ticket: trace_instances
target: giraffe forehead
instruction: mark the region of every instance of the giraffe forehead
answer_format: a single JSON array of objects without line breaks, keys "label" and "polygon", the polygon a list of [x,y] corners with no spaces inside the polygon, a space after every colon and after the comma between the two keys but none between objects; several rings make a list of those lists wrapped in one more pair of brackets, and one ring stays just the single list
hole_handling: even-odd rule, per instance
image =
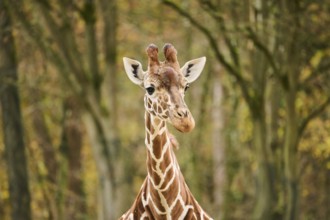
[{"label": "giraffe forehead", "polygon": [[158,71],[157,73],[149,73],[149,77],[148,75],[147,80],[150,83],[155,83],[157,87],[158,86],[161,87],[170,88],[174,86],[180,86],[184,84],[184,78],[181,73],[174,70],[173,68],[169,67],[161,67]]},{"label": "giraffe forehead", "polygon": [[180,83],[181,79],[181,74],[179,74],[172,68],[164,68],[164,72],[161,75],[163,84],[168,87],[172,87],[170,86]]}]

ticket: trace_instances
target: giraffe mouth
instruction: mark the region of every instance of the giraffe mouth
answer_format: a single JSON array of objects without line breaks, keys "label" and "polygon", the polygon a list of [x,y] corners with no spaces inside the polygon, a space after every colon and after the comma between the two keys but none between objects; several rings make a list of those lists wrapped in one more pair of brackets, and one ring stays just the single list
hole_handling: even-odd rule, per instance
[{"label": "giraffe mouth", "polygon": [[170,115],[170,122],[174,127],[175,128],[179,131],[185,133],[187,133],[193,130],[195,126],[195,122],[193,116],[192,118],[191,114],[186,115],[188,116],[182,117],[177,117],[173,115]]}]

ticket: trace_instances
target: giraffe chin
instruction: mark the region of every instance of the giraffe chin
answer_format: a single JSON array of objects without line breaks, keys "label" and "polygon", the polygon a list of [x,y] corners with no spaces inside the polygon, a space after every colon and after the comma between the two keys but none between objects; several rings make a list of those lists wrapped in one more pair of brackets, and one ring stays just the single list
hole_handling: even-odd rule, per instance
[{"label": "giraffe chin", "polygon": [[171,118],[171,123],[174,127],[175,128],[179,131],[183,133],[187,133],[193,130],[195,126],[195,122],[193,118],[188,116],[189,117],[179,118],[175,118],[177,117]]}]

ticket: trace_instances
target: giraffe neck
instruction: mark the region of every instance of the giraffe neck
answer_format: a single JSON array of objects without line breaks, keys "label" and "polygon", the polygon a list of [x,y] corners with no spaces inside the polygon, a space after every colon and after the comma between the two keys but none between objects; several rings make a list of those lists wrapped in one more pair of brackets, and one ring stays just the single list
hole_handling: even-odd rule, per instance
[{"label": "giraffe neck", "polygon": [[132,207],[128,212],[124,214],[120,220],[146,219],[167,219],[165,220],[199,219],[212,220],[202,209],[191,193],[182,175],[173,150],[171,138],[166,126],[166,122],[152,115],[146,111],[145,115],[146,133],[145,143],[147,148],[147,166],[148,174],[139,194]]},{"label": "giraffe neck", "polygon": [[152,207],[157,207],[152,211],[157,213],[160,216],[165,215],[167,219],[171,219],[172,214],[181,210],[183,215],[184,215],[193,207],[189,205],[185,205],[187,194],[185,182],[180,170],[174,153],[169,135],[166,126],[166,122],[155,117],[146,112],[145,116],[146,122],[146,138],[145,140],[147,148],[147,164],[148,174],[147,181],[149,182],[147,191],[144,202],[145,204],[149,203],[153,203]]},{"label": "giraffe neck", "polygon": [[165,187],[172,182],[170,178],[175,179],[175,172],[179,172],[179,168],[173,151],[171,142],[165,121],[153,116],[147,112],[145,113],[146,129],[146,133],[145,142],[147,149],[147,163],[148,177],[155,189],[161,190]]}]

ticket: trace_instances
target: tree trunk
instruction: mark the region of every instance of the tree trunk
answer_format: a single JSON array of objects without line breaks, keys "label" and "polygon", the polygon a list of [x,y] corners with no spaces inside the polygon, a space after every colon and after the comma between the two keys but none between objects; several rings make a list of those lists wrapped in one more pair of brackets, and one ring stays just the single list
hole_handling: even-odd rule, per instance
[{"label": "tree trunk", "polygon": [[271,165],[269,161],[268,154],[264,151],[267,151],[266,140],[266,125],[263,116],[260,116],[260,118],[255,118],[253,123],[254,127],[253,134],[254,132],[254,144],[256,151],[257,162],[258,172],[256,185],[257,191],[257,198],[255,207],[253,215],[253,219],[257,220],[270,219],[272,218],[272,208],[274,200],[273,192],[272,177],[271,179],[272,174]]},{"label": "tree trunk", "polygon": [[[256,157],[257,170],[256,173],[256,204],[254,208],[253,219],[260,220],[273,218],[273,206],[275,197],[274,196],[273,173],[273,160],[270,146],[267,141],[270,134],[267,133],[266,116],[267,113],[266,108],[266,99],[267,71],[269,67],[266,59],[262,53],[255,47],[251,52],[251,64],[253,76],[252,86],[254,90],[255,97],[251,98],[253,104],[249,106],[252,117],[253,127],[253,141]],[[258,33],[263,42],[267,42],[267,34],[264,34],[264,29],[260,29]],[[259,17],[260,21],[267,18]]]},{"label": "tree trunk", "polygon": [[17,85],[17,68],[14,45],[14,41],[11,30],[11,24],[9,15],[3,0],[1,0],[0,3],[0,80],[0,98],[2,110],[2,116],[4,136],[5,150],[7,165],[11,206],[11,215],[13,220],[30,220],[31,218],[30,197],[27,166],[23,136],[23,129],[20,108],[20,102]]},{"label": "tree trunk", "polygon": [[86,212],[86,206],[84,196],[83,184],[82,175],[82,165],[81,167],[82,159],[81,155],[82,149],[82,136],[83,134],[81,126],[82,126],[80,118],[79,106],[76,100],[72,97],[66,99],[64,104],[63,135],[61,147],[64,151],[62,151],[65,162],[67,165],[66,177],[67,177],[66,185],[64,189],[68,189],[66,191],[64,202],[65,206],[65,219],[84,219]]},{"label": "tree trunk", "polygon": [[286,29],[287,31],[284,43],[285,53],[284,55],[285,59],[283,68],[286,73],[287,85],[285,89],[285,98],[286,120],[284,142],[284,179],[286,198],[285,220],[297,220],[298,196],[298,147],[299,139],[298,135],[299,125],[299,113],[297,110],[296,104],[299,82],[299,78],[301,62],[300,57],[301,59],[300,43],[301,37],[297,25],[300,21],[297,21],[300,10],[296,2],[289,1],[285,3],[285,8],[283,11],[289,18],[289,23],[295,28]]},{"label": "tree trunk", "polygon": [[[44,190],[43,189],[44,194],[45,202],[50,220],[57,219],[58,209],[56,202],[56,200],[48,198],[54,198],[58,190],[57,183],[58,185],[57,179],[58,180],[57,176],[58,172],[58,162],[56,156],[56,154],[49,131],[45,121],[44,113],[39,106],[40,99],[40,94],[38,90],[32,90],[31,93],[35,95],[32,97],[34,106],[36,106],[33,111],[31,115],[34,130],[37,142],[43,156],[43,163],[47,171],[47,175],[45,179],[47,184],[43,184]],[[39,177],[43,179],[45,178]]]},{"label": "tree trunk", "polygon": [[204,69],[205,74],[207,74],[203,83],[200,98],[198,110],[198,116],[196,122],[198,129],[196,129],[195,137],[192,139],[191,146],[191,157],[194,176],[191,182],[191,190],[197,200],[202,201],[202,195],[209,194],[211,198],[212,194],[210,191],[212,184],[212,172],[209,168],[211,165],[210,161],[206,158],[206,154],[204,150],[204,153],[201,147],[199,147],[203,144],[204,138],[204,134],[207,127],[207,112],[209,105],[209,101],[208,95],[212,89],[212,85],[211,81],[214,80],[211,70],[208,65]]},{"label": "tree trunk", "polygon": [[[84,114],[83,119],[88,133],[91,146],[93,151],[99,178],[98,199],[99,202],[98,207],[98,220],[113,220],[117,217],[115,205],[114,185],[113,170],[112,166],[110,163],[109,149],[110,150],[109,144],[110,137],[106,137],[101,128],[100,123],[97,122],[95,117],[87,112]],[[103,120],[104,122],[109,120]]]},{"label": "tree trunk", "polygon": [[[279,126],[279,118],[280,120],[279,111],[281,102],[281,98],[283,94],[280,88],[281,85],[275,80],[270,80],[267,85],[266,100],[266,106],[267,134],[268,132],[267,139],[267,145],[270,149],[273,156],[273,175],[274,173],[273,179],[276,180],[282,179],[283,163],[283,147],[280,143],[280,138],[278,134]],[[276,189],[276,194],[274,194],[274,200],[273,207],[277,207],[273,209],[274,213],[274,218],[277,219],[282,218],[283,214],[281,211],[280,207],[283,207],[283,202],[284,196],[283,187],[278,187],[280,188],[275,189],[276,185],[281,183],[278,181],[274,185],[274,192]]]},{"label": "tree trunk", "polygon": [[[57,166],[58,166],[55,153],[55,150],[45,121],[44,114],[40,108],[36,107],[33,111],[32,114],[33,126],[36,133],[36,138],[42,152],[45,166],[47,170],[47,178],[50,183],[56,185],[57,173]],[[33,92],[36,96],[38,96],[38,91],[33,91]],[[33,104],[38,105],[37,101]],[[35,100],[38,101],[40,100]]]},{"label": "tree trunk", "polygon": [[284,146],[284,166],[285,186],[287,198],[287,204],[285,216],[285,220],[293,220],[297,219],[297,213],[298,191],[297,164],[298,164],[297,152],[298,138],[298,127],[297,114],[295,105],[296,95],[296,90],[295,83],[296,79],[294,73],[289,76],[290,85],[291,84],[289,88],[286,92],[286,110],[287,114],[286,127],[286,132]]},{"label": "tree trunk", "polygon": [[[117,157],[117,152],[119,148],[117,130],[117,106],[115,86],[116,78],[110,74],[116,74],[116,23],[116,0],[106,1],[85,0],[83,5],[72,5],[72,2],[60,1],[58,5],[63,13],[58,17],[53,16],[57,7],[50,7],[42,1],[32,1],[30,6],[33,5],[31,12],[41,13],[42,22],[32,21],[26,17],[30,13],[25,10],[27,5],[22,1],[8,1],[12,7],[11,8],[16,17],[34,42],[54,65],[57,69],[60,76],[67,84],[68,88],[82,104],[82,108],[84,112],[83,120],[86,124],[86,128],[91,140],[92,145],[99,174],[100,184],[101,209],[99,219],[113,220],[117,210],[115,205],[117,202],[114,195],[116,185],[114,181],[115,177],[114,167],[118,170]],[[104,9],[108,18],[104,20],[105,30],[103,34],[105,45],[98,46],[99,41],[98,36],[93,32],[97,25],[96,3],[100,3],[102,13]],[[74,27],[76,21],[71,22],[72,14],[79,14],[86,25],[85,30],[86,48],[83,52],[79,49],[81,36]],[[100,56],[100,48],[105,48],[106,54],[105,53],[106,71],[101,71],[102,64],[99,60]],[[110,87],[110,92],[103,96],[103,87],[109,89]],[[101,72],[108,76],[111,81],[107,84],[106,77],[102,77]],[[109,98],[109,93],[114,101],[110,103],[105,103]],[[110,43],[105,43],[109,38]],[[108,109],[112,109],[109,115]],[[34,30],[44,30],[40,32]]]},{"label": "tree trunk", "polygon": [[213,180],[214,188],[213,192],[215,212],[215,216],[217,216],[217,219],[222,219],[224,213],[223,209],[226,178],[225,163],[225,151],[224,128],[225,121],[224,112],[222,104],[223,96],[223,89],[220,80],[219,74],[218,73],[213,85],[213,105],[212,110],[213,132],[212,136],[213,154],[213,164],[214,168],[213,175]]},{"label": "tree trunk", "polygon": [[125,167],[132,167],[133,160],[127,160],[130,155],[126,152],[124,152],[120,138],[119,119],[118,85],[117,50],[118,46],[117,36],[118,22],[118,9],[117,0],[100,0],[101,12],[104,25],[103,32],[103,40],[104,48],[103,52],[105,56],[105,77],[104,75],[103,93],[104,97],[108,97],[104,100],[107,105],[110,115],[110,130],[106,132],[111,133],[110,142],[112,151],[110,160],[115,164],[113,172],[114,172],[114,180],[112,180],[114,189],[114,207],[112,207],[117,213],[116,217],[127,209],[127,204],[130,203],[133,186],[131,182],[125,180],[129,179],[131,174],[125,170]]}]

